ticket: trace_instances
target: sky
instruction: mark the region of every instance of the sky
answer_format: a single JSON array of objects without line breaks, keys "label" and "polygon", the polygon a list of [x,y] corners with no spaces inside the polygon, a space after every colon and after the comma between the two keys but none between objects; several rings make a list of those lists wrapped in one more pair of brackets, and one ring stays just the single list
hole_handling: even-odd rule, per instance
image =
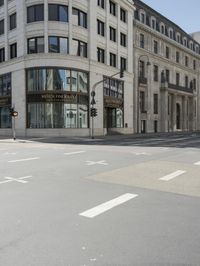
[{"label": "sky", "polygon": [[189,33],[200,32],[200,0],[188,0],[190,1],[184,0],[142,0],[145,4],[149,5],[149,6],[163,15],[176,24],[186,32]]}]

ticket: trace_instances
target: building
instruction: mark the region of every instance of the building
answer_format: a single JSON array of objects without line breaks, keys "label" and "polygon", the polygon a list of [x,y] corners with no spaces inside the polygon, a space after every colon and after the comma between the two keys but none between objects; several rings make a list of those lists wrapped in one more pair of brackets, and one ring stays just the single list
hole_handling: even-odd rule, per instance
[{"label": "building", "polygon": [[[90,107],[90,93],[95,83],[99,81],[104,80],[96,89],[95,99],[98,116],[94,119],[95,135],[103,135],[109,130],[128,133],[133,131],[133,121],[132,117],[133,111],[133,52],[132,48],[133,40],[132,23],[134,8],[131,0],[104,1],[84,0],[11,0],[0,0],[0,7],[0,129],[0,134],[7,135],[12,134],[11,125],[10,108],[13,107],[19,113],[15,121],[17,136],[89,136],[91,130]],[[119,73],[121,65],[126,71],[123,81],[118,75],[112,78],[107,77]]]},{"label": "building", "polygon": [[200,129],[199,119],[200,113],[199,90],[200,86],[199,80],[200,68],[200,44],[178,26],[139,0],[134,0],[135,8],[136,6],[134,21],[134,50],[135,88],[134,92],[135,122],[135,127],[138,133],[143,132],[164,132],[196,130]]},{"label": "building", "polygon": [[[200,44],[176,25],[139,0],[4,0],[0,0],[0,135],[12,135],[12,120],[15,120],[16,131],[18,136],[90,136],[92,131],[92,119],[90,115],[92,97],[91,93],[95,87],[95,106],[98,114],[94,119],[94,135],[102,135],[115,132],[126,134],[130,133],[153,132],[164,132],[182,130],[195,130],[200,129],[199,73],[200,55]],[[14,108],[18,113],[17,117],[11,119],[10,108]],[[120,79],[119,73],[121,68],[125,70],[123,79]]]}]

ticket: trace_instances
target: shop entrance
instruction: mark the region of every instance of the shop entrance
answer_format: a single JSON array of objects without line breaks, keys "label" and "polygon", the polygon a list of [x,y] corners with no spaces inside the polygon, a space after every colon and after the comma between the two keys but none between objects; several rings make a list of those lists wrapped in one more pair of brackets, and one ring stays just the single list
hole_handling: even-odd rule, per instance
[{"label": "shop entrance", "polygon": [[106,107],[104,111],[104,126],[109,132],[109,129],[114,128],[122,128],[123,126],[123,112],[120,108],[116,108]]}]

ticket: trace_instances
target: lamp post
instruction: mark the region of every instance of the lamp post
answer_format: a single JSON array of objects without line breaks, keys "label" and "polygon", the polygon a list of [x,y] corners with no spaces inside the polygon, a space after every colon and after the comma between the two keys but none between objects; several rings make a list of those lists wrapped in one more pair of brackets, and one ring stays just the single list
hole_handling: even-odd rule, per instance
[{"label": "lamp post", "polygon": [[[137,84],[137,132],[139,135],[140,131],[140,110],[141,112],[140,107],[140,95],[139,84],[140,86],[139,82],[139,79],[140,75],[139,70],[141,58],[146,57],[147,61],[146,66],[147,64],[147,67],[151,65],[151,63],[150,63],[148,55],[140,55],[138,59],[138,69]],[[147,84],[148,82],[148,75],[147,77]]]},{"label": "lamp post", "polygon": [[118,72],[99,81],[94,84],[91,91],[91,107],[90,112],[91,110],[90,116],[92,117],[92,121],[91,126],[92,126],[91,131],[91,138],[94,139],[94,117],[98,116],[97,115],[97,109],[95,108],[94,107],[96,103],[95,98],[96,93],[95,90],[97,86],[107,80],[107,78],[112,78],[118,75],[120,75],[120,78],[123,78],[124,76],[124,69],[120,69],[120,72]]}]

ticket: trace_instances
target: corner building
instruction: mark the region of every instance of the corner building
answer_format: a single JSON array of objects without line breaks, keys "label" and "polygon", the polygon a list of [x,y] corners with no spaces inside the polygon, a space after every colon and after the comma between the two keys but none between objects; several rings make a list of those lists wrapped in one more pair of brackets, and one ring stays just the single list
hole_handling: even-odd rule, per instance
[{"label": "corner building", "polygon": [[[0,135],[11,134],[12,122],[9,109],[13,106],[19,115],[15,120],[17,136],[89,136],[91,132],[90,106],[91,98],[90,94],[93,86],[99,81],[104,80],[96,89],[95,101],[98,114],[94,121],[95,135],[102,135],[110,131],[117,131],[123,133],[133,133],[133,37],[132,24],[134,8],[132,1],[124,0],[111,1],[81,0],[1,0],[0,4]],[[113,78],[107,78],[119,72],[121,65],[125,70],[125,75],[122,80],[118,75]]]}]

